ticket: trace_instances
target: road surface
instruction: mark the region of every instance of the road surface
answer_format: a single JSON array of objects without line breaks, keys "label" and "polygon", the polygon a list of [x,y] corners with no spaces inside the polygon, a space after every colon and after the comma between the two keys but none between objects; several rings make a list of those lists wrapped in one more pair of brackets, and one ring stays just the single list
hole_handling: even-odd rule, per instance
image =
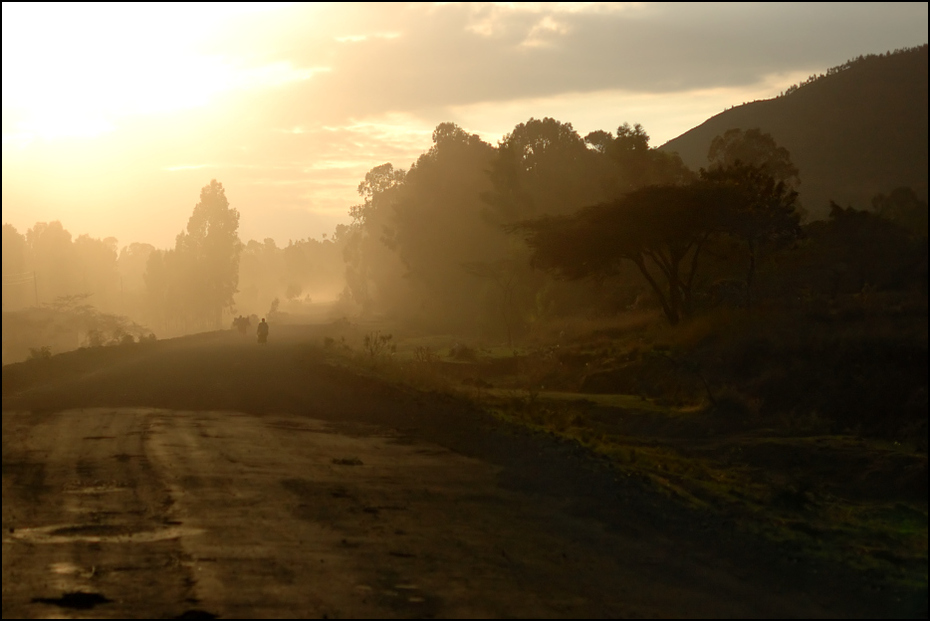
[{"label": "road surface", "polygon": [[260,350],[222,334],[109,352],[81,352],[4,368],[3,439],[3,617],[437,617],[862,616],[898,614],[894,596],[870,591],[867,582],[830,570],[740,533],[712,516],[693,513],[572,445],[509,427],[450,398],[398,389],[328,363],[297,343],[274,343]]}]

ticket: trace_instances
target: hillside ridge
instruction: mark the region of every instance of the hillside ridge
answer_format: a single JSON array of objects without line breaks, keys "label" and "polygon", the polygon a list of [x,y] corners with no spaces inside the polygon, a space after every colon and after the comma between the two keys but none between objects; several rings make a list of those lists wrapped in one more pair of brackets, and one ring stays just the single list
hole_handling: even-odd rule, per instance
[{"label": "hillside ridge", "polygon": [[707,165],[706,154],[712,139],[732,128],[747,129],[757,127],[771,134],[780,145],[788,149],[800,171],[802,204],[812,219],[827,217],[830,200],[861,209],[869,207],[872,196],[903,186],[912,187],[922,200],[927,200],[928,140],[928,49],[926,45],[883,55],[871,55],[858,58],[788,89],[780,97],[748,103],[726,110],[658,148],[677,153],[694,170]]}]

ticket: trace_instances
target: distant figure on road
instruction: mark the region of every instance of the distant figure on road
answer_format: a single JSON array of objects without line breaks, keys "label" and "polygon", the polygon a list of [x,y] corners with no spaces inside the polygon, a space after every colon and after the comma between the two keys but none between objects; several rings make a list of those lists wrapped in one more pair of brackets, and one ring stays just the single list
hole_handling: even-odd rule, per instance
[{"label": "distant figure on road", "polygon": [[259,344],[266,344],[269,331],[269,327],[264,318],[262,318],[259,324],[257,329],[258,341]]},{"label": "distant figure on road", "polygon": [[240,335],[245,336],[251,324],[249,318],[241,315],[233,321],[234,325],[239,331]]}]

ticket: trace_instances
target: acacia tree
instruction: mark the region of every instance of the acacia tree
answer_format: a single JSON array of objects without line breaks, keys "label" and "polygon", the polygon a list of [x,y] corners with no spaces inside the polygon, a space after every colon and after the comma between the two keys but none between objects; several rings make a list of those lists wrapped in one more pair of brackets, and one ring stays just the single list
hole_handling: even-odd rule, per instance
[{"label": "acacia tree", "polygon": [[617,200],[583,208],[572,215],[551,217],[518,223],[511,229],[522,231],[533,253],[532,264],[568,279],[613,275],[622,260],[632,261],[655,294],[669,322],[674,325],[693,312],[693,293],[701,255],[708,239],[722,230],[727,202],[717,187],[702,183],[693,183],[686,186],[651,186],[634,191]]}]

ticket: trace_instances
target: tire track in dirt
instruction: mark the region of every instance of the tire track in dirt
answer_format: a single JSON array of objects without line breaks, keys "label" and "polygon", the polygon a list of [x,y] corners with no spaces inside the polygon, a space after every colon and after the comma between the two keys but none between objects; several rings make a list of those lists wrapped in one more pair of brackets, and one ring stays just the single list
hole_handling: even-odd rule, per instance
[{"label": "tire track in dirt", "polygon": [[154,616],[173,616],[193,608],[188,574],[180,564],[182,552],[177,539],[186,531],[171,519],[171,498],[150,466],[143,447],[147,414],[121,412],[116,410],[82,410],[49,414],[3,413],[3,617],[55,617],[69,610],[95,609],[94,613],[109,617],[134,616],[144,609]]},{"label": "tire track in dirt", "polygon": [[45,616],[73,588],[111,599],[93,604],[97,616],[170,616],[196,609],[226,616],[670,616],[846,616],[887,612],[889,597],[864,595],[853,578],[815,566],[788,565],[776,547],[707,523],[705,519],[591,459],[578,447],[513,429],[453,399],[405,390],[327,363],[296,344],[274,343],[258,350],[219,334],[154,344],[144,351],[78,351],[37,363],[4,367],[3,460],[3,616]]}]

